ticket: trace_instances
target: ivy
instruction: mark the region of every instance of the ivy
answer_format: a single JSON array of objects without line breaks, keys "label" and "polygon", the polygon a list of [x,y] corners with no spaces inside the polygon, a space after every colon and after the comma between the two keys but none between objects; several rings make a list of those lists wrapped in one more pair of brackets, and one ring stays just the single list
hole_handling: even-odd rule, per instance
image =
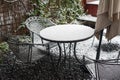
[{"label": "ivy", "polygon": [[0,52],[1,52],[5,53],[9,51],[9,44],[8,46],[7,42],[3,42],[1,43],[0,44]]},{"label": "ivy", "polygon": [[34,9],[32,13],[30,14],[33,15],[39,15],[39,16],[52,19],[53,22],[54,20],[54,22],[59,24],[68,23],[72,22],[74,20],[80,15],[84,14],[84,12],[83,8],[81,4],[81,0],[31,0],[32,2],[33,5],[34,3]]}]

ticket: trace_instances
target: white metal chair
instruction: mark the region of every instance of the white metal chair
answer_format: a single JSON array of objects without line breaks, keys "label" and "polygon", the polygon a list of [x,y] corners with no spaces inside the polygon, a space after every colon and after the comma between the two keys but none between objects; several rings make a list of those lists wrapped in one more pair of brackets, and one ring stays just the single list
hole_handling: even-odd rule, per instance
[{"label": "white metal chair", "polygon": [[[44,40],[44,41],[40,38],[40,34],[39,36],[40,30],[41,30],[47,27],[55,25],[57,25],[51,21],[51,20],[37,16],[31,16],[33,17],[28,17],[30,18],[26,19],[25,24],[28,29],[30,32],[30,34],[32,38],[32,42],[36,44],[43,44],[47,46],[44,46],[36,45],[36,47],[42,50],[46,50],[47,49],[49,45],[47,45],[51,43],[49,42]],[[51,47],[53,47],[54,43],[52,46],[50,44],[50,48]]]},{"label": "white metal chair", "polygon": [[84,56],[84,58],[82,59],[84,59],[86,63],[85,62],[86,66],[93,76],[93,80],[119,80],[120,78],[120,62],[119,64],[120,59],[116,59],[102,60],[95,60],[90,58],[86,56]]},{"label": "white metal chair", "polygon": [[43,53],[46,53],[43,51],[41,51],[34,46],[40,45],[43,46],[43,44],[36,44],[32,43],[31,36],[27,36],[23,35],[25,36],[21,35],[14,35],[10,37],[9,37],[8,41],[7,41],[9,45],[10,50],[13,52],[16,57],[16,59],[22,62],[23,63],[30,63],[35,61],[41,58]]}]

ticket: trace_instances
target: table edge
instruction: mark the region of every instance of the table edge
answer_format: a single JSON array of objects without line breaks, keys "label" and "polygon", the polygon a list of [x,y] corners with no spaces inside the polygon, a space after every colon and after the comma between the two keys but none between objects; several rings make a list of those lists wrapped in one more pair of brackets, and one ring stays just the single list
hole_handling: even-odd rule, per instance
[{"label": "table edge", "polygon": [[52,42],[61,43],[68,43],[79,42],[87,40],[93,37],[94,35],[94,34],[86,38],[75,40],[64,41],[58,40],[53,40],[47,39],[41,36],[40,37],[41,39]]}]

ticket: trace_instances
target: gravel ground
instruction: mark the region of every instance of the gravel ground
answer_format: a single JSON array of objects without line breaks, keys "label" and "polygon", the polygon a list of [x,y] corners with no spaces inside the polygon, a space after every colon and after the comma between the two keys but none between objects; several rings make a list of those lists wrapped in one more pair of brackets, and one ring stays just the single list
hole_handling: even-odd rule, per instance
[{"label": "gravel ground", "polygon": [[[86,79],[90,78],[89,72],[86,71],[84,66],[79,64],[74,58],[72,58],[70,59],[70,63],[69,65],[69,61],[67,58],[65,62],[63,60],[63,62],[61,61],[60,65],[57,65],[57,63],[58,57],[54,55],[49,55],[51,56],[46,55],[48,56],[45,56],[38,60],[32,63],[21,63],[20,61],[16,60],[15,59],[15,63],[11,63],[9,62],[11,61],[7,61],[10,63],[8,63],[5,65],[1,66],[1,70],[0,72],[1,72],[0,76],[1,74],[1,79],[4,80],[82,80],[84,76]],[[13,59],[15,58],[10,58]],[[64,63],[66,64],[63,64]]]}]

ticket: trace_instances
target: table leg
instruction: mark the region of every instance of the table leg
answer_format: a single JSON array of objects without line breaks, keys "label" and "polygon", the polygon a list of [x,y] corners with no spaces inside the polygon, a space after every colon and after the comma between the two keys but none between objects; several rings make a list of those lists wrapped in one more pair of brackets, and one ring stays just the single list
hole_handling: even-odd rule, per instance
[{"label": "table leg", "polygon": [[67,55],[66,50],[65,43],[63,43],[63,47],[64,53],[64,58],[63,62],[64,60],[64,64],[66,67],[66,63]]},{"label": "table leg", "polygon": [[60,43],[57,43],[59,50],[59,56],[57,66],[59,66],[61,59],[62,51],[62,47],[61,49]]},{"label": "table leg", "polygon": [[71,59],[70,61],[71,57],[71,51],[72,43],[70,43],[69,46],[69,69],[71,69]]},{"label": "table leg", "polygon": [[[59,52],[59,56],[57,66],[61,63],[65,63],[64,64],[66,67],[67,55],[67,51],[68,53],[68,60],[69,70],[70,68],[70,63],[71,53],[72,43],[58,43]],[[64,56],[62,61],[62,53]],[[68,44],[67,46],[66,48],[66,44]],[[60,44],[61,44],[61,45],[60,46]]]},{"label": "table leg", "polygon": [[73,50],[74,56],[78,63],[79,62],[80,64],[84,64],[81,62],[80,62],[76,54],[76,47],[77,43],[75,42],[73,47],[74,49]]}]

